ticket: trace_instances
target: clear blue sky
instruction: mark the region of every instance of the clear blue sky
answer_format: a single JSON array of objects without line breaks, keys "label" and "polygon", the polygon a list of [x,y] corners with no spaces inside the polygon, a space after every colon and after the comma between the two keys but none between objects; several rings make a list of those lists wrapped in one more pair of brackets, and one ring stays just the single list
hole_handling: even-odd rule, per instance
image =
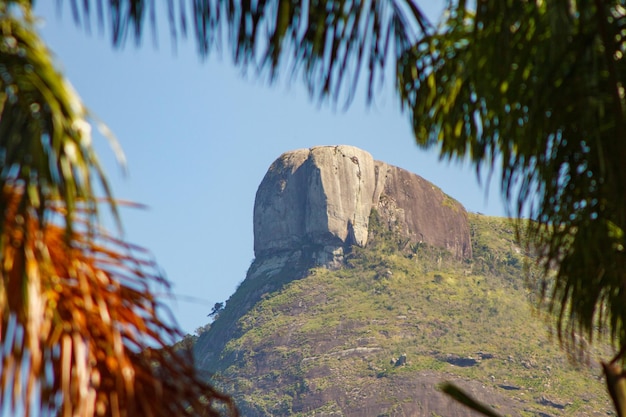
[{"label": "clear blue sky", "polygon": [[[73,24],[67,0],[61,15],[57,14],[56,1],[39,1],[34,11],[43,19],[39,30],[67,76],[91,111],[112,129],[120,141],[128,159],[129,175],[123,176],[104,140],[99,138],[100,155],[112,181],[116,197],[146,204],[149,210],[126,210],[122,212],[127,239],[150,249],[172,283],[178,300],[170,304],[183,330],[190,333],[210,320],[206,317],[215,302],[226,300],[244,278],[253,257],[253,235],[252,216],[255,193],[269,165],[284,151],[321,145],[348,144],[367,150],[377,159],[405,168],[433,182],[471,211],[494,215],[505,215],[496,181],[492,181],[488,201],[484,187],[479,186],[474,169],[440,161],[434,151],[427,152],[415,146],[408,120],[391,94],[384,94],[368,109],[361,93],[347,111],[334,110],[329,106],[313,104],[298,84],[288,87],[283,83],[270,87],[250,77],[243,77],[241,71],[231,66],[227,57],[212,56],[204,63],[195,54],[192,40],[182,44],[175,55],[165,35],[158,49],[153,48],[148,30],[142,47],[127,46],[124,50],[113,50],[107,35],[87,34]],[[424,1],[433,16],[442,2]],[[384,87],[390,92],[394,86],[390,83]],[[161,31],[166,33],[167,27],[160,25]]]}]

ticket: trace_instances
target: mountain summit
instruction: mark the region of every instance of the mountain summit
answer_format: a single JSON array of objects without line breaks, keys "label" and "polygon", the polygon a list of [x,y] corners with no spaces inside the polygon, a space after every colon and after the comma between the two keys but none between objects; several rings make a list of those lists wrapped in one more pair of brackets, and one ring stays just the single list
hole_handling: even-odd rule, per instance
[{"label": "mountain summit", "polygon": [[257,191],[254,210],[254,245],[256,258],[269,258],[308,248],[307,254],[317,265],[340,266],[345,252],[353,245],[363,247],[367,244],[369,217],[372,209],[376,209],[387,226],[412,243],[425,243],[446,249],[459,258],[471,258],[470,232],[467,214],[462,205],[445,194],[437,187],[420,177],[405,170],[373,159],[369,152],[350,146],[323,146],[287,152],[280,156],[270,167]]}]

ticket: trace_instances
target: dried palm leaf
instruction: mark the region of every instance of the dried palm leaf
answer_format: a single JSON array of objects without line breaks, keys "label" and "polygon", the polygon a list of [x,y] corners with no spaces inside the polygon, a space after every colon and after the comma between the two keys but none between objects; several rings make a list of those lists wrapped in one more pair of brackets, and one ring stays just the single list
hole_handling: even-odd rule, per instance
[{"label": "dried palm leaf", "polygon": [[0,404],[10,403],[13,410],[23,407],[29,414],[33,398],[41,398],[39,410],[43,415],[80,416],[217,416],[222,411],[236,412],[229,398],[206,383],[194,368],[191,352],[176,350],[173,343],[182,336],[172,320],[166,316],[167,310],[153,295],[154,285],[167,286],[157,267],[144,250],[102,233],[76,227],[68,240],[65,228],[56,225],[53,218],[43,226],[33,209],[22,210],[25,197],[24,188],[16,185],[4,187],[3,200],[9,203],[3,223],[1,239],[3,251],[0,285],[0,362]]}]

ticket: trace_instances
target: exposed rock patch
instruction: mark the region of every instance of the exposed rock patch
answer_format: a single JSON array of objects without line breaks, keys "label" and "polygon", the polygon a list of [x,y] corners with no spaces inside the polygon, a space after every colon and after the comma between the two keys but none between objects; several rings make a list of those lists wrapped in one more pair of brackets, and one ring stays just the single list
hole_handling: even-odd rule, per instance
[{"label": "exposed rock patch", "polygon": [[477,366],[480,362],[476,359],[472,357],[462,357],[457,355],[449,354],[444,356],[439,356],[439,360],[446,362],[452,365],[462,367],[466,367]]},{"label": "exposed rock patch", "polygon": [[466,211],[462,205],[442,192],[438,187],[419,176],[403,169],[380,162],[376,162],[377,182],[378,183],[375,207],[391,228],[395,228],[400,234],[409,238],[411,242],[422,242],[446,249],[459,258],[472,258],[469,224]]}]

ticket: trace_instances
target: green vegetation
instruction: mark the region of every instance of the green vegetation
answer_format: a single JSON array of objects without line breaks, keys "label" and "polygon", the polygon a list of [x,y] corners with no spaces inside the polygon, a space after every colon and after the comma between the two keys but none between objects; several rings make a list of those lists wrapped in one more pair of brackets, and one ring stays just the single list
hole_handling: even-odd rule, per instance
[{"label": "green vegetation", "polygon": [[[211,370],[219,370],[219,381],[227,381],[224,388],[235,396],[245,415],[305,416],[309,411],[337,407],[346,410],[359,405],[357,392],[377,387],[382,398],[412,378],[418,379],[425,375],[436,375],[436,380],[478,381],[485,386],[485,391],[512,399],[515,411],[544,412],[553,415],[584,415],[609,408],[598,367],[571,366],[554,340],[550,339],[546,322],[534,315],[529,302],[530,292],[525,284],[523,271],[525,257],[515,242],[514,226],[506,219],[471,214],[474,256],[472,260],[460,261],[444,250],[424,245],[407,245],[382,226],[373,211],[370,224],[370,240],[367,248],[354,248],[348,258],[346,267],[338,270],[314,268],[306,277],[289,282],[286,276],[280,276],[275,290],[259,298],[259,302],[238,319],[239,330],[215,359]],[[248,286],[260,287],[268,284],[244,282],[213,326],[232,326],[232,322],[222,321],[229,309],[240,311],[237,301],[245,299]],[[390,396],[387,410],[412,399]],[[406,365],[396,366],[400,355],[406,355]],[[334,402],[317,403],[322,398],[334,398]]]}]

